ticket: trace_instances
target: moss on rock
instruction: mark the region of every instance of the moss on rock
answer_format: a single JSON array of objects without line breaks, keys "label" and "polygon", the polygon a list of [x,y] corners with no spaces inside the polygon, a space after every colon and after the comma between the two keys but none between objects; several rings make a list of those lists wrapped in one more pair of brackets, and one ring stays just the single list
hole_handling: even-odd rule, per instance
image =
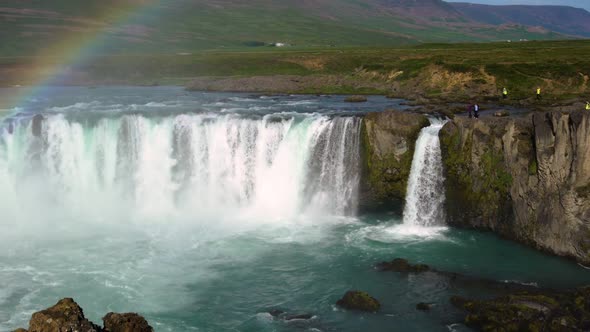
[{"label": "moss on rock", "polygon": [[429,121],[424,115],[395,111],[368,113],[364,119],[361,131],[362,139],[362,152],[364,164],[361,199],[361,208],[370,210],[402,202],[405,198],[406,190],[414,152],[415,144],[421,129],[429,125]]},{"label": "moss on rock", "polygon": [[338,300],[336,304],[341,307],[346,309],[363,311],[372,312],[377,312],[380,308],[380,303],[375,298],[371,297],[368,293],[360,291],[348,291],[343,297],[342,299]]}]

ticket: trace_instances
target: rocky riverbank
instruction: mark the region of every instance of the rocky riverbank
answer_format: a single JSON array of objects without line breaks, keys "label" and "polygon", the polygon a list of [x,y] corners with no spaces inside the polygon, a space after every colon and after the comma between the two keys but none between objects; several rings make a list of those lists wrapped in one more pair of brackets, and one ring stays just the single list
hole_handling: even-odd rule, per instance
[{"label": "rocky riverbank", "polygon": [[153,329],[143,317],[135,313],[126,313],[122,314],[116,313],[109,313],[103,317],[103,327],[97,325],[85,318],[83,310],[72,298],[64,298],[53,306],[44,310],[34,313],[31,318],[28,329],[18,329],[13,332],[59,332],[63,331],[94,332],[153,332]]},{"label": "rocky riverbank", "polygon": [[446,186],[446,207],[449,225],[467,227],[493,231],[501,235],[554,254],[571,257],[584,264],[590,264],[590,114],[583,112],[554,112],[536,112],[520,118],[503,118],[485,117],[478,120],[458,117],[444,127],[440,134]]}]

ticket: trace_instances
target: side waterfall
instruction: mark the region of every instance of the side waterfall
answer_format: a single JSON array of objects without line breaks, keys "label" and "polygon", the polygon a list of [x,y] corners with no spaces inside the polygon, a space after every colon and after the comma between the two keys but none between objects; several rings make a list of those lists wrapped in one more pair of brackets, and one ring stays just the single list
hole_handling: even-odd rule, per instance
[{"label": "side waterfall", "polygon": [[275,114],[252,118],[237,115],[187,114],[153,118],[137,115],[97,119],[80,117],[73,119],[58,113],[45,118],[38,137],[32,133],[33,120],[16,123],[12,133],[4,131],[0,142],[0,209],[19,215],[33,204],[42,219],[47,211],[66,211],[80,217],[134,215],[158,218],[180,214],[216,216],[225,213],[236,213],[267,218],[288,218],[301,213],[315,213],[329,215],[354,215],[357,209],[360,160],[360,117],[332,117],[317,115],[293,115]]},{"label": "side waterfall", "polygon": [[434,118],[430,118],[431,126],[422,129],[416,143],[408,185],[406,197],[406,202],[403,215],[403,224],[410,226],[436,226],[444,223],[444,209],[443,205],[445,199],[443,182],[444,182],[439,136],[438,135],[446,121]]}]

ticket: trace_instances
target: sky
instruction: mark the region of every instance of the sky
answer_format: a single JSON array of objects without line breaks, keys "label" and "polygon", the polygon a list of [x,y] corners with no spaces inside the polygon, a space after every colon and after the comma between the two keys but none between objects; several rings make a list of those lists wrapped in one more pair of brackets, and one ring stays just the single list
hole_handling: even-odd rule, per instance
[{"label": "sky", "polygon": [[586,10],[590,11],[590,0],[446,0],[449,2],[465,2],[498,5],[524,4],[533,5],[564,5],[587,9]]}]

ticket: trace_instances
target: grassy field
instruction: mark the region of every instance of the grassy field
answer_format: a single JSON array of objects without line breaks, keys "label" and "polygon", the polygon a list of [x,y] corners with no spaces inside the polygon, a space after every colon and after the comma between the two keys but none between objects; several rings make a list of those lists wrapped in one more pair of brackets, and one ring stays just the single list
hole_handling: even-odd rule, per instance
[{"label": "grassy field", "polygon": [[[358,91],[344,86],[340,92],[336,87],[315,88],[305,92],[379,93],[387,94],[392,92],[392,87],[398,87],[402,94],[408,89],[418,89],[425,97],[469,95],[481,90],[483,94],[489,95],[505,86],[510,90],[510,96],[515,99],[529,98],[536,87],[541,86],[545,95],[555,98],[565,98],[582,95],[588,92],[587,84],[590,73],[590,41],[563,41],[445,44],[428,44],[395,48],[368,48],[294,49],[258,48],[254,51],[201,52],[188,55],[174,55],[108,56],[91,58],[77,65],[68,67],[70,74],[62,83],[91,84],[185,84],[195,77],[244,77],[277,75],[322,76],[333,75],[359,81],[373,82],[373,88],[365,88]],[[36,84],[34,72],[41,72],[60,63],[60,58],[6,57],[0,59],[0,84],[4,86]]]}]

